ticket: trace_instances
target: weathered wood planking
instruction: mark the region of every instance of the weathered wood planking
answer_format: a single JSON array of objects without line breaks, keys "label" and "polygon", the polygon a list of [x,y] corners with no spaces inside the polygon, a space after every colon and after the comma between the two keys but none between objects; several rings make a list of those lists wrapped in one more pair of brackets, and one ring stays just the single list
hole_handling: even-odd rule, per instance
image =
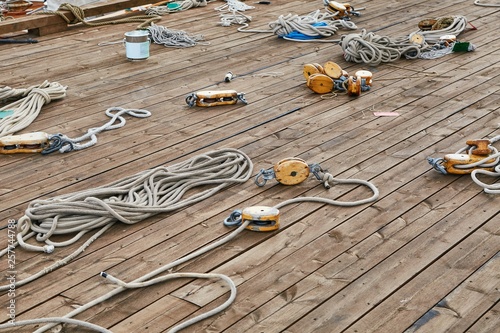
[{"label": "weathered wood planking", "polygon": [[[227,146],[240,148],[252,157],[256,171],[291,155],[325,165],[336,177],[370,179],[382,189],[379,201],[366,207],[332,207],[308,203],[283,208],[281,231],[268,234],[245,232],[230,243],[178,269],[184,271],[227,273],[237,282],[239,295],[235,303],[224,313],[191,327],[190,331],[264,332],[331,331],[401,331],[411,327],[471,327],[478,330],[494,328],[498,290],[489,289],[464,319],[437,317],[422,326],[422,318],[443,300],[452,301],[463,292],[468,276],[484,277],[493,286],[498,276],[481,272],[480,267],[490,268],[499,249],[497,198],[484,195],[470,178],[438,175],[425,161],[426,157],[452,152],[463,146],[468,138],[495,136],[500,118],[498,107],[498,37],[484,32],[497,30],[496,8],[474,7],[467,1],[366,3],[358,3],[368,8],[354,21],[378,33],[399,36],[409,33],[421,17],[435,17],[445,13],[466,15],[480,30],[464,32],[464,38],[478,46],[478,51],[431,60],[404,60],[374,68],[375,88],[356,99],[341,96],[325,100],[306,89],[302,73],[303,63],[334,60],[350,72],[367,66],[344,62],[338,45],[285,42],[269,34],[237,33],[235,27],[218,27],[215,4],[167,16],[160,24],[195,33],[201,30],[209,44],[186,49],[169,49],[153,44],[148,61],[130,63],[121,44],[98,47],[99,42],[122,40],[124,31],[135,29],[135,25],[77,29],[42,37],[39,44],[9,47],[18,57],[0,48],[0,58],[9,75],[1,77],[9,86],[34,84],[48,78],[69,86],[68,97],[46,106],[34,125],[43,130],[77,136],[107,120],[102,111],[111,106],[140,107],[153,111],[150,119],[132,119],[121,129],[100,134],[97,145],[84,151],[43,157],[30,155],[2,158],[1,220],[20,216],[30,200],[98,186],[153,166],[174,163],[201,152]],[[220,223],[232,209],[259,204],[273,205],[288,198],[306,195],[325,196],[325,188],[311,181],[286,189],[272,181],[263,189],[251,183],[231,188],[205,201],[175,213],[163,214],[131,226],[116,225],[73,262],[17,291],[19,319],[61,315],[114,288],[96,274],[105,270],[128,281],[211,242],[230,231]],[[226,289],[217,282],[181,280],[125,293],[94,307],[77,317],[112,328],[113,332],[151,331],[161,332],[191,316],[220,304],[227,298]],[[196,90],[229,88],[245,92],[250,105],[203,109],[186,107],[183,97]],[[251,26],[261,28],[281,14],[296,11],[304,14],[320,7],[317,3],[297,1],[280,5],[257,5]],[[63,247],[50,256],[23,252],[18,261],[20,279],[74,250]],[[365,189],[340,186],[330,189],[327,196],[347,200],[368,196]],[[373,118],[373,111],[397,111],[399,118]],[[240,76],[228,84],[221,81],[228,69]],[[51,57],[58,60],[56,67],[45,61]]]}]

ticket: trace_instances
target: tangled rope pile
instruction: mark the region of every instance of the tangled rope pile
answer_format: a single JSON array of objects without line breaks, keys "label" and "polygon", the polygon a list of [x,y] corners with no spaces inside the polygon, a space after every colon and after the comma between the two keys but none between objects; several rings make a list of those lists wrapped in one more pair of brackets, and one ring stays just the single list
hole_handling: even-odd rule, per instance
[{"label": "tangled rope pile", "polygon": [[[424,58],[428,59],[443,55],[451,52],[451,48],[441,52],[435,52],[432,54],[423,55],[427,52],[433,51],[433,45],[440,42],[440,37],[447,35],[452,35],[457,36],[464,30],[467,24],[466,18],[462,16],[455,16],[451,18],[441,18],[448,21],[448,24],[440,29],[425,31],[419,30],[412,33],[405,37],[393,38],[386,36],[379,36],[372,32],[367,32],[364,28],[360,34],[352,34],[346,35],[341,38],[340,45],[343,51],[344,57],[347,61],[359,63],[365,63],[374,66],[384,63],[396,61],[402,57],[409,59]],[[412,42],[412,37],[418,34],[424,39],[420,44]]]},{"label": "tangled rope pile", "polygon": [[[354,22],[345,20],[338,20],[334,19],[334,14],[327,11],[323,12],[317,10],[306,15],[301,15],[291,14],[279,16],[277,20],[269,23],[270,30],[244,29],[249,26],[246,24],[237,30],[243,32],[268,32],[273,33],[284,39],[298,41],[296,40],[306,41],[313,39],[324,37],[331,37],[341,28],[353,30],[357,28]],[[338,40],[328,40],[325,42],[338,42]]]},{"label": "tangled rope pile", "polygon": [[[35,200],[29,204],[24,216],[19,219],[17,239],[20,246],[28,250],[50,252],[56,247],[69,245],[75,242],[82,236],[93,229],[107,227],[117,221],[128,224],[134,224],[159,213],[170,212],[205,199],[224,188],[234,184],[246,181],[250,175],[252,164],[247,156],[235,150],[227,149],[208,153],[169,167],[160,167],[148,170],[107,185],[94,189],[42,200]],[[63,235],[77,233],[74,237],[62,243],[55,243],[50,240],[51,235]],[[182,197],[190,190],[207,186],[214,187],[205,189],[185,199]],[[29,245],[25,240],[36,235],[37,241],[47,244],[42,246]]]},{"label": "tangled rope pile", "polygon": [[152,41],[156,44],[164,45],[166,47],[173,47],[180,48],[191,47],[198,44],[205,39],[202,35],[190,35],[184,31],[178,30],[169,29],[163,26],[159,26],[154,24],[147,28],[151,37]]},{"label": "tangled rope pile", "polygon": [[66,96],[66,87],[56,82],[52,82],[44,81],[42,84],[29,87],[25,89],[15,89],[7,86],[0,88],[0,101],[8,101],[16,98],[17,100],[1,108],[0,111],[13,111],[13,114],[9,115],[4,118],[0,119],[0,137],[2,137],[13,134],[29,126],[36,118],[39,114],[43,105],[47,104],[54,100],[61,99]]},{"label": "tangled rope pile", "polygon": [[220,17],[221,21],[220,24],[225,27],[233,25],[233,24],[242,25],[252,20],[252,17],[244,14],[242,12],[247,10],[254,9],[254,6],[250,6],[240,1],[236,0],[227,0],[226,4],[216,7],[215,10],[221,12]]}]

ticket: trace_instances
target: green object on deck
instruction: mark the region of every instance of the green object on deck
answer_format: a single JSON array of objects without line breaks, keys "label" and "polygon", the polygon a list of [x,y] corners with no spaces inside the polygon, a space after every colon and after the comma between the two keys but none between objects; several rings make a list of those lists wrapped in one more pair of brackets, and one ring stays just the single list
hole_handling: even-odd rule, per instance
[{"label": "green object on deck", "polygon": [[455,52],[465,52],[472,51],[475,49],[472,44],[471,44],[468,42],[456,42],[453,47],[452,51]]}]

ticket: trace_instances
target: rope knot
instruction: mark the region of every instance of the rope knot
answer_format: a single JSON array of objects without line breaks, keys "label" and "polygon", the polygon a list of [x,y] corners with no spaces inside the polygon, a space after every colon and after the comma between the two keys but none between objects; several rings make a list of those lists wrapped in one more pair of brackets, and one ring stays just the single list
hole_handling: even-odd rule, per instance
[{"label": "rope knot", "polygon": [[38,88],[33,88],[30,92],[30,94],[37,94],[43,97],[45,101],[45,104],[51,103],[52,99],[49,93],[46,91],[42,89]]}]

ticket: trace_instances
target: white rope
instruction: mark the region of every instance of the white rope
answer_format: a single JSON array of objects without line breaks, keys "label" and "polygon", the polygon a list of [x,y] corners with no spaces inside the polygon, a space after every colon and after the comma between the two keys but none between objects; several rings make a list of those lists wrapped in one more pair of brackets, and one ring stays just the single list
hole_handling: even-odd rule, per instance
[{"label": "white rope", "polygon": [[[433,59],[451,53],[453,46],[441,49],[433,48],[433,45],[441,42],[440,37],[447,35],[452,35],[457,36],[466,28],[467,20],[464,16],[454,16],[449,18],[438,18],[438,20],[451,20],[448,26],[442,29],[425,31],[420,30],[413,32],[405,37],[393,38],[386,36],[381,36],[363,29],[360,35],[356,33],[342,36],[340,44],[343,50],[344,57],[347,61],[359,63],[365,63],[374,66],[384,63],[393,62],[404,56],[407,59],[414,59],[418,58],[429,59]],[[421,45],[411,42],[411,37],[418,34],[425,38]]]},{"label": "white rope", "polygon": [[[70,245],[87,232],[97,228],[102,228],[74,253],[30,278],[16,282],[16,286],[24,284],[65,264],[74,258],[96,239],[118,221],[128,224],[136,223],[157,213],[175,210],[197,202],[230,185],[244,182],[249,179],[253,168],[251,160],[242,152],[232,149],[224,149],[200,155],[170,167],[161,167],[149,170],[96,189],[60,196],[46,200],[36,200],[31,203],[23,216],[18,222],[17,245],[29,250],[51,252],[54,247]],[[170,329],[168,333],[175,333],[195,323],[226,309],[236,298],[236,284],[224,274],[210,273],[171,273],[161,276],[157,276],[222,245],[233,239],[249,225],[252,221],[244,221],[240,226],[228,235],[217,241],[127,283],[105,272],[99,274],[119,286],[115,289],[81,306],[60,318],[46,318],[17,322],[19,326],[32,324],[36,322],[52,322],[38,329],[33,333],[41,333],[57,325],[53,322],[69,323],[69,319],[127,289],[145,287],[177,278],[190,278],[221,279],[229,285],[230,297],[221,305],[209,311],[184,322]],[[372,202],[378,198],[379,190],[369,182],[357,179],[339,180],[326,173],[323,177],[324,185],[346,184],[366,185],[373,193],[372,197],[352,202],[347,202],[314,197],[305,197],[288,200],[273,207],[277,208],[294,203],[309,201],[342,206],[353,206]],[[75,233],[79,233],[66,242],[60,243],[50,242],[51,235]],[[200,186],[206,187],[208,185],[215,186],[196,193],[185,199],[181,199],[186,192]],[[71,323],[106,332],[111,332],[96,325],[76,321]],[[26,240],[36,234],[37,241],[45,242],[45,246],[27,245]],[[1,287],[0,290],[6,290],[11,285]]]},{"label": "white rope", "polygon": [[36,118],[39,114],[43,105],[47,104],[54,100],[65,98],[67,87],[63,86],[56,82],[52,82],[44,81],[42,84],[29,87],[25,89],[14,89],[6,86],[0,89],[0,101],[6,101],[17,98],[17,100],[1,108],[0,111],[5,111],[12,110],[13,114],[9,115],[4,118],[0,119],[0,137],[11,135],[29,126]]},{"label": "white rope", "polygon": [[475,0],[474,3],[474,5],[488,7],[500,7],[500,4],[494,3],[480,3],[480,0]]},{"label": "white rope", "polygon": [[[316,42],[320,41],[325,42],[338,42],[339,40],[323,40],[317,39],[323,37],[331,37],[340,29],[350,29],[355,30],[357,28],[354,22],[350,21],[334,19],[334,14],[327,11],[323,12],[317,10],[306,15],[295,15],[297,14],[280,15],[277,20],[269,23],[270,29],[266,30],[254,29],[247,29],[248,23],[238,29],[241,32],[254,32],[273,33],[280,37],[287,40],[307,42]],[[290,34],[296,34],[307,37],[302,39],[291,37]]]},{"label": "white rope", "polygon": [[[65,143],[59,150],[60,153],[64,153],[73,150],[80,150],[95,145],[97,141],[97,134],[104,131],[111,130],[123,127],[126,123],[126,119],[121,116],[125,114],[138,118],[145,118],[151,115],[150,111],[139,109],[126,109],[118,107],[113,107],[105,111],[106,115],[111,118],[107,123],[99,127],[88,129],[87,133],[77,138],[70,138],[63,134],[59,134],[58,137]],[[84,143],[80,142],[87,141]]]},{"label": "white rope", "polygon": [[342,48],[345,60],[350,62],[363,63],[375,66],[381,63],[393,62],[399,59],[403,56],[412,59],[416,58],[420,52],[420,46],[411,43],[406,39],[392,39],[386,36],[379,36],[372,32],[367,32],[364,28],[360,34],[350,34],[342,36],[340,44]]},{"label": "white rope", "polygon": [[244,14],[241,12],[252,9],[256,7],[247,5],[241,1],[235,0],[227,0],[226,4],[216,7],[215,6],[215,10],[221,12],[220,16],[221,22],[219,23],[223,26],[230,26],[234,24],[242,25],[252,20],[252,17]]},{"label": "white rope", "polygon": [[158,26],[153,23],[147,29],[149,32],[154,43],[162,45],[166,47],[175,47],[180,48],[191,47],[197,45],[201,41],[205,38],[201,35],[190,35],[184,31],[180,30],[169,29],[163,26]]}]

